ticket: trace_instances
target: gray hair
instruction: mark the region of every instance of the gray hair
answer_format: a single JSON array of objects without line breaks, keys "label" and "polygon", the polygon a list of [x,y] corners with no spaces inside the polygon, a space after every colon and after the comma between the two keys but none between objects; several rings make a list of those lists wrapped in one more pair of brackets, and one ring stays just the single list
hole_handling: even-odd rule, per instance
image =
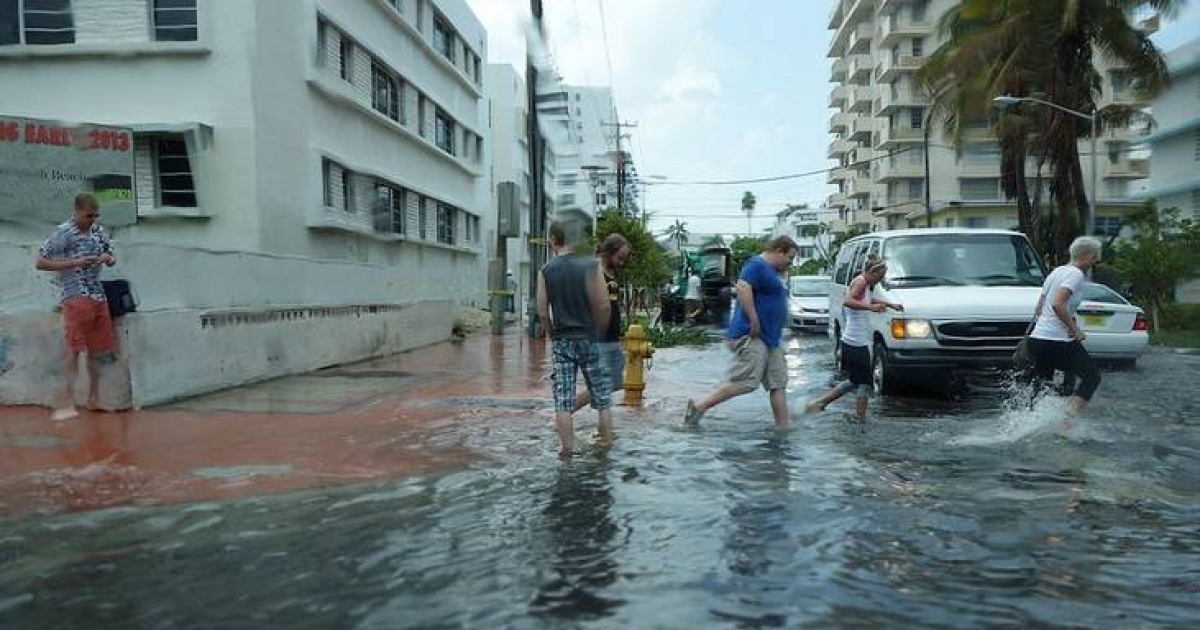
[{"label": "gray hair", "polygon": [[1102,250],[1102,244],[1097,238],[1089,236],[1080,236],[1073,241],[1069,247],[1069,252],[1070,256],[1073,261],[1078,261],[1087,254],[1092,254],[1099,256]]}]

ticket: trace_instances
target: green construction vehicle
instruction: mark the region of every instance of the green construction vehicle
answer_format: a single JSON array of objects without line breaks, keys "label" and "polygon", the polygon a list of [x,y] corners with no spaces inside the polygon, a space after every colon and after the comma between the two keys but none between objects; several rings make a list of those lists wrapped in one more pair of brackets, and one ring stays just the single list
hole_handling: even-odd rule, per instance
[{"label": "green construction vehicle", "polygon": [[[680,325],[687,323],[690,315],[693,322],[697,324],[723,325],[728,322],[732,301],[733,271],[731,267],[731,249],[721,246],[709,246],[693,252],[683,252],[679,259],[679,263],[674,281],[674,290],[662,295],[661,321],[668,324]],[[700,304],[689,306],[685,300],[688,278],[693,272],[700,278]]]}]

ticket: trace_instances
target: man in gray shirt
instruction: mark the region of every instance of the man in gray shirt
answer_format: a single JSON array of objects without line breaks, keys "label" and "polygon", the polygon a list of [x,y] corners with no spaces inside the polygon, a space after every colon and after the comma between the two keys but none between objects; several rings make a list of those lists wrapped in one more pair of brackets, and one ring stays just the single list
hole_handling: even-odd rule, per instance
[{"label": "man in gray shirt", "polygon": [[66,366],[66,405],[53,411],[52,419],[65,420],[78,416],[74,406],[75,386],[79,354],[86,351],[89,383],[88,408],[98,409],[98,360],[110,357],[116,348],[116,339],[103,288],[99,279],[102,265],[112,266],[116,263],[111,244],[104,230],[96,221],[99,215],[97,202],[91,194],[80,194],[75,198],[73,219],[62,224],[40,247],[36,262],[36,269],[56,272],[56,281],[61,287],[61,304],[67,345]]},{"label": "man in gray shirt", "polygon": [[601,268],[593,256],[577,256],[573,248],[567,245],[565,228],[555,221],[549,227],[549,239],[555,257],[541,269],[538,276],[537,309],[542,329],[549,332],[552,345],[556,429],[561,441],[560,458],[570,458],[573,452],[574,438],[572,413],[575,407],[576,372],[582,372],[590,395],[592,407],[599,412],[599,445],[606,448],[612,444],[611,390],[607,372],[602,365],[597,341],[598,335],[607,327],[610,314],[606,285]]}]

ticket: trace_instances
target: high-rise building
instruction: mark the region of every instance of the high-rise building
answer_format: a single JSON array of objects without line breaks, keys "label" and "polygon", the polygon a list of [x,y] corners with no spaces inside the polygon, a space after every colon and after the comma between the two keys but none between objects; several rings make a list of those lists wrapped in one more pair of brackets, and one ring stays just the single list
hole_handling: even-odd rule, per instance
[{"label": "high-rise building", "polygon": [[[833,33],[827,55],[832,59],[829,130],[833,137],[827,155],[839,164],[826,178],[838,190],[827,198],[827,206],[838,213],[837,227],[844,229],[856,225],[879,229],[926,225],[925,188],[929,186],[931,223],[936,226],[1008,228],[1018,224],[1015,203],[1005,199],[1000,187],[999,148],[986,123],[967,130],[960,156],[941,131],[941,121],[927,120],[930,99],[915,88],[914,75],[941,43],[937,28],[938,19],[955,3],[951,0],[836,0],[828,24]],[[1100,189],[1097,194],[1089,189],[1089,199],[1098,198],[1097,232],[1111,233],[1120,228],[1121,217],[1137,205],[1131,194],[1131,181],[1146,178],[1149,169],[1145,157],[1130,149],[1133,130],[1106,130],[1098,145]],[[1115,102],[1136,105],[1127,70],[1117,67],[1102,67],[1104,82],[1100,106]],[[1085,180],[1091,182],[1088,140],[1079,143]],[[925,174],[925,152],[929,153],[929,179]],[[1032,162],[1026,175],[1031,181],[1036,174]]]},{"label": "high-rise building", "polygon": [[1159,208],[1178,208],[1184,217],[1200,221],[1200,38],[1167,54],[1168,66],[1172,80],[1171,85],[1154,99],[1152,109],[1156,124],[1155,132],[1142,140],[1152,148],[1150,164],[1150,186],[1143,196],[1156,199]]}]

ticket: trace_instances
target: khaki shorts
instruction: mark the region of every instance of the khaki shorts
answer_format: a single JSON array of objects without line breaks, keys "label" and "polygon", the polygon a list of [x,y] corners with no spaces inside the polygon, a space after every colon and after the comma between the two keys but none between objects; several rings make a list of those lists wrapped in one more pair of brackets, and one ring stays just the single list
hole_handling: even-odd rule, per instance
[{"label": "khaki shorts", "polygon": [[788,377],[783,347],[768,348],[762,340],[747,335],[732,342],[731,346],[736,355],[727,377],[729,383],[740,386],[745,391],[751,391],[760,384],[768,391],[786,389]]}]

